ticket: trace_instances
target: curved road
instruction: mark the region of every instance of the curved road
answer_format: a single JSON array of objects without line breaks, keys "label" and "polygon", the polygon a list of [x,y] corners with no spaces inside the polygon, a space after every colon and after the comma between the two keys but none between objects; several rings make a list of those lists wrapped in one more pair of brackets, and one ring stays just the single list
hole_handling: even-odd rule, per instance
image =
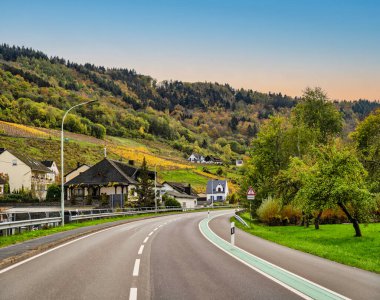
[{"label": "curved road", "polygon": [[[58,247],[29,260],[0,271],[0,299],[167,299],[299,299],[301,296],[259,273],[217,248],[204,237],[199,229],[199,222],[207,216],[205,212],[182,215],[176,215],[138,221],[110,228],[78,239]],[[347,267],[279,246],[238,231],[236,245],[293,272],[348,297],[356,299],[380,299],[380,275]],[[229,230],[228,214],[214,219],[209,223],[212,230],[227,239]],[[213,211],[214,216],[222,213]]]}]

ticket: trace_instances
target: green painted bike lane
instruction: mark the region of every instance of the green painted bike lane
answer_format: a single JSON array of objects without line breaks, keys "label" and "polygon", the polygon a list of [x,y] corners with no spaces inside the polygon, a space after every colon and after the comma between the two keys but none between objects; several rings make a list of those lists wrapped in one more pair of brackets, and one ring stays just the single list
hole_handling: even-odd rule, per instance
[{"label": "green painted bike lane", "polygon": [[226,253],[265,276],[297,294],[305,299],[350,299],[332,291],[308,280],[268,262],[236,246],[234,246],[217,235],[209,228],[209,223],[212,219],[222,215],[218,215],[211,218],[204,218],[199,224],[199,228],[202,234],[212,243]]}]

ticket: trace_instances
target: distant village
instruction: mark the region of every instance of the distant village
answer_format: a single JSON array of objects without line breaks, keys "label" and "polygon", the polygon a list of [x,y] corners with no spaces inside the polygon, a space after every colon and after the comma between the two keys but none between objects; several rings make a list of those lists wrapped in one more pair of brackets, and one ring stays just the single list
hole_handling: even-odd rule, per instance
[{"label": "distant village", "polygon": [[[76,168],[64,174],[65,201],[72,204],[116,207],[137,206],[138,198],[137,189],[140,183],[141,169],[131,160],[127,162],[110,159],[106,157],[92,166],[78,163]],[[0,147],[0,197],[9,194],[15,194],[28,190],[32,196],[42,202],[46,200],[47,192],[49,187],[60,180],[60,174],[55,162],[50,160],[39,161],[29,157]],[[178,201],[183,208],[191,208],[226,202],[229,193],[228,180],[210,179],[205,187],[205,193],[198,194],[192,187],[190,183],[182,182],[155,182],[154,188],[157,202],[165,206],[165,199],[172,198]],[[209,164],[222,164],[222,159],[211,156],[204,156],[194,153],[187,160],[192,163]],[[155,181],[157,174],[153,171],[147,171],[151,182]],[[236,166],[243,166],[243,160],[235,160]]]}]

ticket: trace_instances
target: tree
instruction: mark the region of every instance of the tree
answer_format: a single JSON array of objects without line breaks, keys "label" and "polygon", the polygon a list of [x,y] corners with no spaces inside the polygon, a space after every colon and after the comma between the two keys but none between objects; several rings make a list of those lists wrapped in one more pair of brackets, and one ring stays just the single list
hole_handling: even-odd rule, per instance
[{"label": "tree", "polygon": [[314,131],[314,132],[318,137],[318,142],[325,144],[329,138],[338,134],[341,132],[343,125],[343,119],[341,113],[335,108],[333,103],[329,101],[326,93],[320,88],[318,87],[314,89],[308,88],[304,91],[301,101],[293,110],[294,117],[293,120],[296,126],[302,124]]},{"label": "tree", "polygon": [[251,156],[252,158],[250,164],[246,169],[245,177],[247,182],[247,186],[243,186],[244,191],[252,184],[256,190],[258,198],[261,199],[268,197],[269,194],[273,192],[274,180],[280,170],[286,169],[289,162],[289,158],[294,151],[290,148],[294,147],[294,143],[291,143],[288,139],[289,125],[284,117],[274,116],[264,123],[256,139],[254,139],[252,143]]},{"label": "tree", "polygon": [[302,185],[295,198],[296,203],[302,203],[302,207],[309,211],[321,211],[328,208],[340,207],[352,224],[355,230],[355,236],[359,237],[362,235],[360,230],[359,221],[363,221],[368,220],[375,205],[373,198],[367,189],[365,184],[365,180],[367,173],[363,166],[352,152],[346,149],[340,150],[334,145],[320,148],[317,152],[315,162],[301,174],[302,181]]},{"label": "tree", "polygon": [[237,128],[239,121],[236,116],[233,116],[230,121],[229,124],[229,125],[232,130],[232,131],[236,131],[237,129]]},{"label": "tree", "polygon": [[60,199],[61,195],[61,188],[60,186],[56,184],[53,184],[49,186],[47,190],[46,200],[49,201],[58,201]]},{"label": "tree", "polygon": [[380,109],[379,109],[370,115],[359,124],[356,129],[352,136],[359,154],[359,158],[368,172],[368,180],[370,187],[371,191],[376,192],[380,192]]},{"label": "tree", "polygon": [[155,206],[154,192],[153,183],[151,179],[149,177],[149,173],[146,160],[144,156],[143,162],[139,170],[139,183],[136,189],[136,191],[138,195],[138,205],[141,207],[151,207]]}]

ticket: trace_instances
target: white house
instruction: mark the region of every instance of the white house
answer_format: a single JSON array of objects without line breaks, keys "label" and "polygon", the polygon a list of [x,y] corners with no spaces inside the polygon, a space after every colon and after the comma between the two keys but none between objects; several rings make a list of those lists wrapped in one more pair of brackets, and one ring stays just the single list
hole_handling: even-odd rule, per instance
[{"label": "white house", "polygon": [[86,171],[91,167],[89,165],[77,163],[77,167],[71,171],[66,174],[64,178],[65,183],[76,177],[82,173]]},{"label": "white house", "polygon": [[225,202],[229,193],[228,186],[228,184],[226,180],[209,180],[207,184],[206,193],[207,197],[207,201],[208,203],[217,202]]},{"label": "white house", "polygon": [[243,166],[243,160],[241,159],[237,159],[236,162],[236,166],[239,167]]},{"label": "white house", "polygon": [[160,190],[161,192],[162,193],[174,198],[180,203],[183,208],[193,208],[197,206],[197,200],[198,196],[193,189],[192,189],[190,184],[187,184],[175,182],[164,182]]},{"label": "white house", "polygon": [[30,190],[34,196],[41,200],[46,199],[47,188],[52,182],[48,179],[51,172],[48,168],[39,161],[23,155],[14,153],[2,148],[0,151],[0,172],[9,176],[9,187],[11,193],[20,190]]},{"label": "white house", "polygon": [[40,162],[44,165],[52,172],[48,174],[47,173],[48,180],[49,180],[53,183],[55,183],[57,178],[59,174],[58,168],[55,162],[50,160],[45,160]]},{"label": "white house", "polygon": [[192,153],[187,160],[190,162],[195,163],[205,163],[205,159],[202,155],[194,153]]}]

